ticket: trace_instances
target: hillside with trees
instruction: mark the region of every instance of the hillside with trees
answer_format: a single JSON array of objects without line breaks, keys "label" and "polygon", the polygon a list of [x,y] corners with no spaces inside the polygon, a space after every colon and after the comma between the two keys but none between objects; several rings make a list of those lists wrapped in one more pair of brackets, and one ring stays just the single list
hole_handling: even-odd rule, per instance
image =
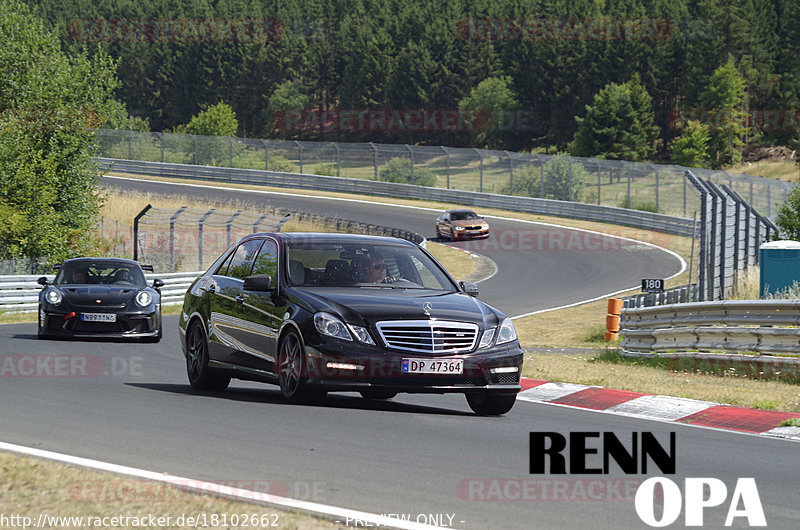
[{"label": "hillside with trees", "polygon": [[[511,150],[545,149],[599,156],[665,160],[673,155],[719,167],[736,163],[744,146],[784,145],[797,150],[800,97],[800,5],[796,0],[634,0],[622,3],[581,0],[490,0],[434,2],[406,0],[300,0],[288,3],[271,0],[142,0],[136,3],[113,0],[38,0],[39,13],[59,36],[65,53],[102,50],[119,61],[117,95],[133,115],[148,120],[153,130],[169,130],[187,123],[200,112],[224,101],[238,116],[238,136],[320,140],[391,142],[501,148]],[[325,128],[302,122],[292,129],[275,117],[288,110],[304,109],[306,117],[340,116],[333,111],[376,109],[421,109],[476,110],[476,128],[447,128],[437,124],[426,127],[347,128],[336,122]],[[613,108],[614,118],[606,116],[604,139],[580,131],[597,122],[597,111]],[[634,126],[620,131],[620,123]]]}]

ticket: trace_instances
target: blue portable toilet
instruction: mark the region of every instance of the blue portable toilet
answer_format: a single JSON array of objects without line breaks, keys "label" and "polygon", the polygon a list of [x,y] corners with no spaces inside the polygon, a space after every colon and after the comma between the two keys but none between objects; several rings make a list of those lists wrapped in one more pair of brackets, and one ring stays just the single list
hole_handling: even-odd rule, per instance
[{"label": "blue portable toilet", "polygon": [[765,243],[760,246],[759,264],[760,268],[760,298],[792,286],[796,280],[800,284],[800,242],[784,240]]}]

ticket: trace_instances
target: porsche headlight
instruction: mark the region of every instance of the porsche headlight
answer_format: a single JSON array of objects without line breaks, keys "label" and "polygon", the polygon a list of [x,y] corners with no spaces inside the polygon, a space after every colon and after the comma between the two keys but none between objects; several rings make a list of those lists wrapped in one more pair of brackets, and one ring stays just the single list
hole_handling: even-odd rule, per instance
[{"label": "porsche headlight", "polygon": [[153,299],[152,295],[147,291],[139,291],[136,296],[135,299],[136,304],[141,307],[147,307],[152,303]]},{"label": "porsche headlight", "polygon": [[63,298],[62,294],[59,289],[51,288],[45,293],[44,299],[49,303],[53,305],[56,305],[60,304]]},{"label": "porsche headlight", "polygon": [[344,340],[352,341],[352,338],[343,322],[331,314],[324,312],[319,312],[314,315],[314,323],[316,328],[320,334]]},{"label": "porsche headlight", "polygon": [[497,339],[496,343],[499,344],[510,342],[517,339],[517,335],[513,324],[510,318],[506,318],[500,326],[498,330]]}]

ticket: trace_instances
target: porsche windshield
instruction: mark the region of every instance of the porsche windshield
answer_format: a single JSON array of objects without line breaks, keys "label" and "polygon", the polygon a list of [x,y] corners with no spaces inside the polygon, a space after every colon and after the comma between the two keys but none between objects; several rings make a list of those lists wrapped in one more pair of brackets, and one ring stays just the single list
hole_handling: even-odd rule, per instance
[{"label": "porsche windshield", "polygon": [[97,284],[144,287],[146,286],[146,281],[140,267],[122,262],[108,261],[80,261],[65,264],[60,268],[53,283],[57,285],[74,285]]},{"label": "porsche windshield", "polygon": [[288,248],[289,282],[295,286],[418,289],[456,291],[455,286],[437,264],[430,259],[420,248],[411,246],[375,243],[358,244],[317,241],[291,241]]}]

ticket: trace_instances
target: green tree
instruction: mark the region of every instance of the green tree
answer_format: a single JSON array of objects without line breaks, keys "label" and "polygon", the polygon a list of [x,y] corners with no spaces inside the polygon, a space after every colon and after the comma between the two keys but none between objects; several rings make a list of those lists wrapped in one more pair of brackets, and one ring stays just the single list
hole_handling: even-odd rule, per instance
[{"label": "green tree", "polygon": [[277,135],[283,138],[294,136],[301,132],[289,130],[289,125],[286,116],[286,112],[296,111],[300,112],[309,109],[310,100],[301,83],[297,81],[287,80],[277,86],[270,96],[264,113],[265,123],[265,132],[268,137]]},{"label": "green tree", "polygon": [[231,106],[222,101],[217,104],[209,107],[194,116],[185,127],[185,132],[189,134],[208,136],[235,136],[238,128],[238,122],[235,114]]},{"label": "green tree", "polygon": [[26,4],[18,0],[0,0],[0,34],[3,38],[0,54],[3,74],[0,78],[0,211],[0,259],[11,257],[46,258],[57,260],[92,252],[95,241],[96,222],[101,200],[97,186],[98,169],[89,156],[95,136],[93,132],[113,105],[110,95],[117,85],[114,62],[103,52],[90,57],[83,52],[68,56],[61,52],[58,39],[49,32]]},{"label": "green tree", "polygon": [[379,173],[379,180],[383,181],[392,182],[405,183],[431,187],[436,185],[436,177],[429,169],[414,164],[412,173],[412,165],[410,159],[397,157],[388,161]]},{"label": "green tree", "polygon": [[695,120],[687,123],[680,136],[671,143],[672,162],[676,164],[688,167],[697,167],[702,168],[707,167],[709,160],[709,156],[708,151],[710,138],[709,127]]},{"label": "green tree", "polygon": [[[531,165],[521,170],[515,170],[512,191],[510,182],[501,188],[500,193],[526,196],[577,202],[581,201],[585,185],[590,179],[591,175],[579,162],[571,160],[569,156],[555,155],[542,167]],[[545,179],[542,185],[542,175]]]},{"label": "green tree", "polygon": [[790,193],[785,203],[780,208],[776,220],[776,224],[780,229],[782,238],[791,240],[800,241],[800,187],[795,187]]},{"label": "green tree", "polygon": [[586,106],[586,116],[574,118],[579,125],[569,149],[570,154],[576,156],[631,160],[643,160],[649,158],[656,150],[654,143],[660,129],[655,125],[651,98],[637,78],[623,84],[609,83],[594,96],[592,104]]},{"label": "green tree", "polygon": [[486,78],[470,91],[469,95],[461,100],[459,104],[459,109],[466,110],[471,110],[475,112],[477,118],[472,122],[484,126],[473,134],[477,142],[482,146],[487,146],[493,149],[501,147],[503,137],[502,132],[503,124],[507,122],[510,114],[520,106],[516,95],[510,86],[511,78],[507,76]]},{"label": "green tree", "polygon": [[711,122],[710,131],[709,149],[712,160],[712,166],[716,168],[728,165],[738,164],[741,160],[741,153],[739,149],[744,144],[742,137],[748,131],[743,122],[747,116],[740,108],[745,89],[743,78],[731,59],[728,62],[716,69],[700,98],[700,103],[708,114]]},{"label": "green tree", "polygon": [[238,128],[238,122],[235,114],[230,106],[223,101],[213,106],[210,106],[193,117],[188,124],[176,127],[173,132],[181,134],[188,134],[197,136],[192,141],[184,140],[183,143],[191,162],[206,165],[230,165],[233,154],[233,146],[231,137],[235,136]]}]

